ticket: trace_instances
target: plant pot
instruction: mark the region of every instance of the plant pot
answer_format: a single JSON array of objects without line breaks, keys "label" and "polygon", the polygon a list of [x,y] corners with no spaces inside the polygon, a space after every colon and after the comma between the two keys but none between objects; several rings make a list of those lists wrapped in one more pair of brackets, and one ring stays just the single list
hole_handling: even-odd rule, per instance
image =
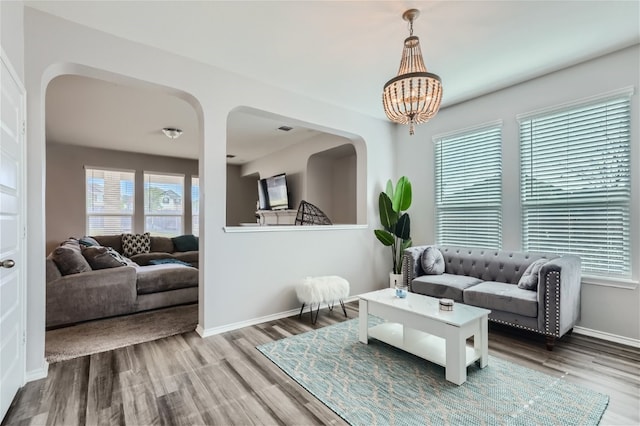
[{"label": "plant pot", "polygon": [[404,285],[402,279],[403,278],[402,274],[396,274],[392,272],[389,275],[389,287],[392,288],[396,288],[397,286]]}]

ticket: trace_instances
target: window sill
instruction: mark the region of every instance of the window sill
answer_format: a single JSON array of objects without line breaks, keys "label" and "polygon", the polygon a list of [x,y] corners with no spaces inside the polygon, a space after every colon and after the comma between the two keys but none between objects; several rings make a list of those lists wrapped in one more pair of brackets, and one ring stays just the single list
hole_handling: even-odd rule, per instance
[{"label": "window sill", "polygon": [[369,225],[363,224],[345,224],[343,225],[307,225],[303,226],[287,225],[273,225],[261,226],[257,225],[251,226],[226,226],[222,228],[225,233],[245,233],[268,232],[286,232],[309,231],[326,231],[367,229]]},{"label": "window sill", "polygon": [[630,290],[636,290],[640,283],[631,279],[617,278],[611,278],[592,276],[583,276],[581,280],[582,284],[618,288]]}]

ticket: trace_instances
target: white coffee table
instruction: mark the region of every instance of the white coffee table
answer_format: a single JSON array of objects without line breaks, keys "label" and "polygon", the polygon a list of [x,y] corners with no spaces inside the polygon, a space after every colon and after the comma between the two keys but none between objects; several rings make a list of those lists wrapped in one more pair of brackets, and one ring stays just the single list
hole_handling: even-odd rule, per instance
[{"label": "white coffee table", "polygon": [[[483,369],[488,363],[488,314],[492,311],[455,302],[452,312],[439,310],[439,299],[413,293],[408,293],[406,298],[402,299],[395,297],[395,290],[390,288],[359,295],[359,341],[367,345],[369,336],[445,367],[445,379],[458,385],[466,381],[466,367],[477,361]],[[368,315],[374,315],[387,321],[387,322],[368,328]],[[473,335],[473,346],[467,345],[466,340]]]}]

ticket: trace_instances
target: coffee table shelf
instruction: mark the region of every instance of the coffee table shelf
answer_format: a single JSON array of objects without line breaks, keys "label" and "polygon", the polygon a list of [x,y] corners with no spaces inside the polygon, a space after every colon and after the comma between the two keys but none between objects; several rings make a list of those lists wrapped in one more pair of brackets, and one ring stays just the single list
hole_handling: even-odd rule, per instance
[{"label": "coffee table shelf", "polygon": [[[400,349],[441,366],[446,368],[446,343],[445,339],[440,337],[406,327],[398,323],[388,322],[369,328],[368,332],[368,336]],[[465,347],[466,362],[466,366],[470,365],[481,358],[481,351],[477,350],[470,346]]]}]

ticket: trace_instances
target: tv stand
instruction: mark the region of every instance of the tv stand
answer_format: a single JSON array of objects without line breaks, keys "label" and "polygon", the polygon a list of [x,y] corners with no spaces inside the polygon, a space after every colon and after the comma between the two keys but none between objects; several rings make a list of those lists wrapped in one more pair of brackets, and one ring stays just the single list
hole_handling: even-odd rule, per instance
[{"label": "tv stand", "polygon": [[257,210],[256,215],[258,219],[258,224],[262,226],[263,225],[294,225],[297,213],[297,210],[291,209],[281,209],[279,210]]}]

